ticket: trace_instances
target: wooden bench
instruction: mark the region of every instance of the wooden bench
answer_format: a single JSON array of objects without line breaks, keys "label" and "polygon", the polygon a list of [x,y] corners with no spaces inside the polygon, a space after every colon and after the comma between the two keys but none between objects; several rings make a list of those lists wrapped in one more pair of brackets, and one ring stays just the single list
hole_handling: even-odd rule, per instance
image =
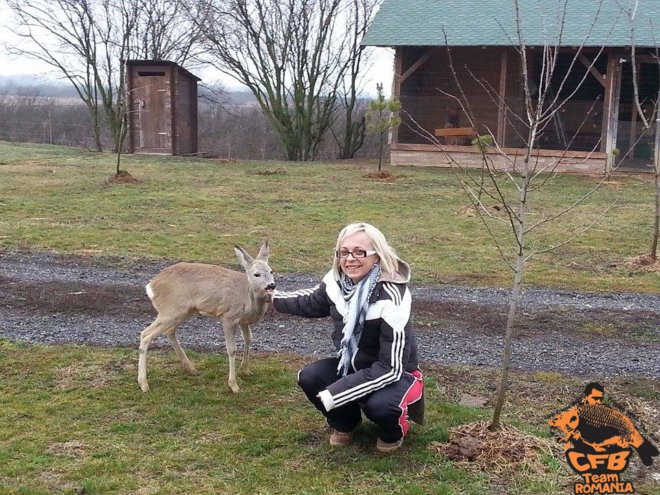
[{"label": "wooden bench", "polygon": [[457,137],[472,137],[476,136],[476,129],[473,127],[449,127],[445,128],[441,128],[435,129],[435,137],[444,137],[448,136]]},{"label": "wooden bench", "polygon": [[447,127],[443,128],[437,128],[434,133],[436,137],[439,137],[442,144],[449,145],[468,145],[471,139],[476,136],[476,129],[473,127]]}]

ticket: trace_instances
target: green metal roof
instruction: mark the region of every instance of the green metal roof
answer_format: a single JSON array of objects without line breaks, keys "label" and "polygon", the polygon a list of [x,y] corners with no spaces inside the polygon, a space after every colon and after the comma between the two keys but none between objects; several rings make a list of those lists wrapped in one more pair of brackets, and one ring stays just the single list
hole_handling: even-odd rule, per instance
[{"label": "green metal roof", "polygon": [[[487,46],[503,46],[518,45],[514,0],[384,0],[364,40],[362,45],[377,46]],[[550,0],[518,0],[522,32],[527,46],[557,45],[564,18],[561,46],[631,46],[631,19],[624,9],[632,9],[633,4],[638,3],[634,25],[634,45],[641,47],[660,46],[660,0]]]}]

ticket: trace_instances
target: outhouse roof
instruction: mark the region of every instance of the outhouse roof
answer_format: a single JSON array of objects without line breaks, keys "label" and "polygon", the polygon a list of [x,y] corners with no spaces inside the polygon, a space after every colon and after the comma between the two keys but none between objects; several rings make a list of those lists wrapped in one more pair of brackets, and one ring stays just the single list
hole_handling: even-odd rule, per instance
[{"label": "outhouse roof", "polygon": [[177,68],[184,73],[189,77],[197,81],[201,81],[201,79],[193,74],[189,71],[180,65],[172,61],[155,59],[146,60],[130,59],[125,62],[127,66],[150,66],[154,67],[163,66],[173,66]]}]

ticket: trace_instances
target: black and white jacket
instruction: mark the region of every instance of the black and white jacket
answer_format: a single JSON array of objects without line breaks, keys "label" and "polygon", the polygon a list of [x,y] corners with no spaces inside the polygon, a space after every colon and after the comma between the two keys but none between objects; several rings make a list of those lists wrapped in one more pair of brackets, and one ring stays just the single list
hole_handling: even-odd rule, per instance
[{"label": "black and white jacket", "polygon": [[[393,277],[381,276],[370,298],[364,326],[349,374],[340,378],[319,394],[327,411],[360,399],[373,392],[398,381],[404,373],[416,370],[418,366],[417,346],[411,323],[411,296],[407,284],[410,278],[410,267],[401,260],[398,272]],[[345,316],[348,312],[348,303],[344,300],[339,283],[331,269],[316,287],[292,292],[274,291],[273,306],[276,311],[300,316],[317,318],[331,316],[334,326],[332,336],[336,349],[340,347]]]}]

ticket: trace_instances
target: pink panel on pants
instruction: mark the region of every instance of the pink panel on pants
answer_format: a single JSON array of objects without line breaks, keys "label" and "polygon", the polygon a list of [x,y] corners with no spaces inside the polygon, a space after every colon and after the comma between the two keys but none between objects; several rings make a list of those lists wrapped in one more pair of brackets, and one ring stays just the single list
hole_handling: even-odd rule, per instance
[{"label": "pink panel on pants", "polygon": [[404,436],[406,435],[410,425],[410,422],[408,418],[408,406],[413,403],[421,399],[424,388],[423,376],[420,370],[416,370],[410,373],[415,379],[404,395],[399,405],[401,411],[401,415],[399,419],[399,424]]}]

